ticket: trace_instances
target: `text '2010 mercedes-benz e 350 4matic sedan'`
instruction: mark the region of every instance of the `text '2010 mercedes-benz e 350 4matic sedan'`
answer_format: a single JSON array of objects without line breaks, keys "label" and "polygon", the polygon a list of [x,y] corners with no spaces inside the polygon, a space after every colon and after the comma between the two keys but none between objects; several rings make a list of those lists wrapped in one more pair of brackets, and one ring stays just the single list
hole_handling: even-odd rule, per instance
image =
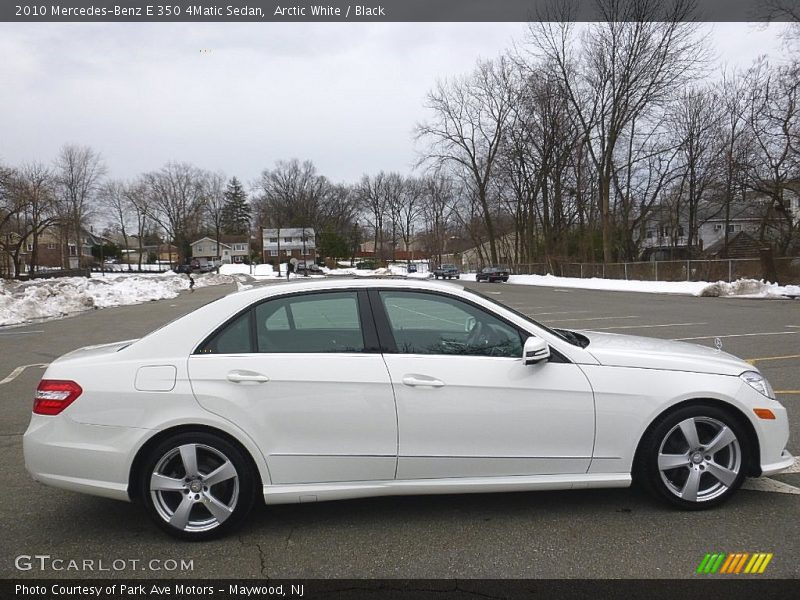
[{"label": "text '2010 mercedes-benz e 350 4matic sedan'", "polygon": [[143,503],[155,522],[167,532],[188,539],[201,539],[226,533],[244,520],[257,498],[269,504],[319,501],[384,495],[624,487],[636,479],[662,499],[686,510],[716,506],[732,496],[746,476],[776,473],[790,466],[787,414],[764,377],[750,365],[726,353],[691,344],[604,333],[553,330],[487,298],[456,285],[392,280],[324,281],[269,285],[233,294],[204,306],[140,339],[79,349],[51,363],[38,387],[24,446],[26,467],[36,480],[57,487]]}]

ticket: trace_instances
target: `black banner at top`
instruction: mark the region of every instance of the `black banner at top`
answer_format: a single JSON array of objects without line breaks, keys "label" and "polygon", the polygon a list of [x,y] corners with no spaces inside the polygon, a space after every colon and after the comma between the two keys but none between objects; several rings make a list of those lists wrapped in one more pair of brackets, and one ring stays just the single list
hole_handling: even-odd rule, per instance
[{"label": "black banner at top", "polygon": [[[776,21],[797,21],[800,14],[800,0],[380,0],[355,2],[351,0],[198,0],[1,0],[0,5],[0,21],[9,22],[379,22],[525,22],[533,20],[586,21],[678,20],[731,22]],[[613,13],[608,13],[611,5],[617,7]]]}]

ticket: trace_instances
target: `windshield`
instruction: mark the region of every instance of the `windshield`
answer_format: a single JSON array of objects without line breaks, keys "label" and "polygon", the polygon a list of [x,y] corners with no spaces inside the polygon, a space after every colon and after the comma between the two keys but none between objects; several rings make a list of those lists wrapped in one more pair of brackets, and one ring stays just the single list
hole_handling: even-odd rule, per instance
[{"label": "windshield", "polygon": [[584,348],[589,345],[589,339],[582,335],[572,331],[563,329],[553,329],[539,322],[525,314],[475,290],[464,288],[464,290],[508,311],[541,328],[549,333],[570,344]]}]

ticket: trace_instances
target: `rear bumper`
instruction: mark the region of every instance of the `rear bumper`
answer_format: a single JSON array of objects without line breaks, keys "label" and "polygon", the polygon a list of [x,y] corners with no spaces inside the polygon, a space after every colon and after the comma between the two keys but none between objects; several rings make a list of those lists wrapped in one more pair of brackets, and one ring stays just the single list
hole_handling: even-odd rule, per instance
[{"label": "rear bumper", "polygon": [[44,416],[34,414],[23,438],[23,449],[26,469],[35,480],[58,488],[121,500],[129,500],[128,484],[131,461],[142,440],[148,435],[150,430],[135,428],[89,425],[75,422],[64,416]]}]

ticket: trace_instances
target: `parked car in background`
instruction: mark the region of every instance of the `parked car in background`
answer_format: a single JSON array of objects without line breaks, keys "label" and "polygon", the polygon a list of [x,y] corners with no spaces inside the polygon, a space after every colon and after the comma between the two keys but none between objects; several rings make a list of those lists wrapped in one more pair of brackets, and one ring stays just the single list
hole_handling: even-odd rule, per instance
[{"label": "parked car in background", "polygon": [[208,273],[217,270],[221,265],[221,261],[210,261],[204,258],[193,258],[190,264],[193,272],[202,273]]},{"label": "parked car in background", "polygon": [[482,269],[476,276],[476,282],[486,281],[490,283],[499,281],[506,282],[509,280],[510,272],[507,267],[495,266],[489,266]]},{"label": "parked car in background", "polygon": [[416,264],[408,264],[407,267],[407,273],[416,273],[418,269]]},{"label": "parked car in background", "polygon": [[[156,524],[169,533],[192,541],[222,535],[244,521],[255,501],[278,504],[390,495],[561,490],[629,486],[634,479],[674,507],[693,510],[715,507],[734,495],[746,476],[772,475],[792,466],[787,412],[758,368],[723,351],[683,342],[590,331],[554,330],[490,298],[455,285],[407,280],[363,280],[323,280],[253,288],[211,302],[142,338],[78,349],[51,362],[36,390],[30,424],[23,438],[25,466],[35,479],[50,486],[122,500],[139,500]],[[84,503],[85,511],[97,510],[98,503]],[[709,519],[735,519],[737,512]]]},{"label": "parked car in background", "polygon": [[303,260],[299,260],[295,266],[295,272],[300,273],[305,273],[305,272],[317,274],[317,273],[321,273],[321,268],[315,262]]},{"label": "parked car in background", "polygon": [[453,279],[451,278],[460,279],[460,272],[456,266],[452,264],[441,264],[438,268],[434,270],[434,277],[437,279],[441,278],[444,279]]},{"label": "parked car in background", "polygon": [[372,270],[378,267],[377,266],[376,262],[371,260],[366,260],[358,262],[355,266],[357,270]]}]

